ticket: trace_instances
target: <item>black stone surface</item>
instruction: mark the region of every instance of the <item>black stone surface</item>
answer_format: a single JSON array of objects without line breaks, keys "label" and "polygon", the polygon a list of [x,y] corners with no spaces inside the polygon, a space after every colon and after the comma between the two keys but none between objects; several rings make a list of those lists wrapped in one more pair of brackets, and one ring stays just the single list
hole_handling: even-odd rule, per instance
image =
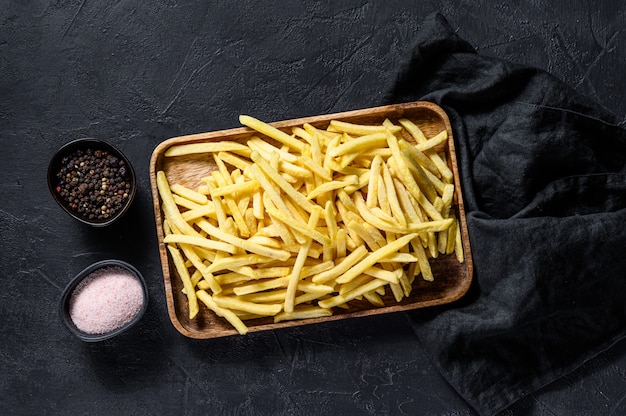
[{"label": "black stone surface", "polygon": [[[483,54],[544,68],[615,113],[626,124],[626,6],[620,1],[484,1],[442,0],[436,1],[254,2],[196,1],[79,0],[73,1],[4,1],[0,13],[0,415],[314,414],[471,415],[476,414],[446,383],[425,356],[402,313],[207,341],[189,340],[176,333],[167,316],[155,232],[148,173],[149,158],[155,146],[169,137],[238,126],[237,115],[244,113],[269,121],[382,105],[405,58],[411,51],[412,40],[425,15],[438,10]],[[77,222],[62,211],[49,195],[45,178],[48,160],[59,146],[80,136],[107,139],[123,151],[136,169],[139,191],[129,214],[108,229],[94,229]],[[81,343],[64,328],[57,312],[61,291],[74,275],[91,263],[110,257],[135,265],[147,279],[151,298],[147,313],[138,326],[118,338],[95,344]],[[507,409],[505,415],[626,415],[626,345],[623,341],[577,371]]]}]

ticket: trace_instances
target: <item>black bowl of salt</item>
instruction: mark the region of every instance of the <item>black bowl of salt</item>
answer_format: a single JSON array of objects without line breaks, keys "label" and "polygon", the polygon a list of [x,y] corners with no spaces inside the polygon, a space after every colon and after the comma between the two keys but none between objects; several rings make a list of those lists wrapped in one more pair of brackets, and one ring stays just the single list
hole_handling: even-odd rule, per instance
[{"label": "black bowl of salt", "polygon": [[148,302],[147,286],[143,277],[137,269],[128,263],[118,260],[105,260],[93,264],[86,268],[73,278],[64,290],[60,304],[60,313],[61,319],[72,334],[81,340],[87,342],[98,342],[114,337],[128,330],[140,320],[145,312]]}]

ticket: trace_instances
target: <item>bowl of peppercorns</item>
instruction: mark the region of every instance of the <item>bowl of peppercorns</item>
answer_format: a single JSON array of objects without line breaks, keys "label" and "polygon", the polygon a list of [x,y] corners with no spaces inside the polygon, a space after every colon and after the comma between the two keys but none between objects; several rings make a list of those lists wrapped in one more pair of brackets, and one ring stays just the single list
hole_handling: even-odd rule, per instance
[{"label": "bowl of peppercorns", "polygon": [[136,191],[136,179],[134,170],[128,159],[114,146],[102,140],[90,138],[85,138],[72,141],[61,147],[53,156],[48,166],[48,186],[56,202],[69,214],[80,222],[97,227],[103,227],[109,225],[119,219],[129,208],[134,198]]}]

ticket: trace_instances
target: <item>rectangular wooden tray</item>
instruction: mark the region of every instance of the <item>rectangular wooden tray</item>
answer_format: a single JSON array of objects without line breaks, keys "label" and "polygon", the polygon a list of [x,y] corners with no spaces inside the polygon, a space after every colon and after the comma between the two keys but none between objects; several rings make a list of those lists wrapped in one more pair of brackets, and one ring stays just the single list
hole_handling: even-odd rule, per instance
[{"label": "rectangular wooden tray", "polygon": [[[445,150],[450,168],[453,172],[456,192],[454,197],[453,208],[459,220],[465,259],[464,263],[459,263],[453,254],[439,257],[430,261],[435,280],[429,283],[420,278],[415,279],[411,296],[397,303],[389,291],[384,298],[386,307],[375,307],[366,301],[352,301],[349,311],[334,307],[334,315],[329,317],[274,323],[272,318],[264,318],[245,322],[251,332],[297,326],[334,320],[405,311],[449,303],[459,299],[468,291],[473,275],[472,260],[452,132],[448,117],[440,107],[430,102],[413,102],[270,123],[275,127],[291,134],[291,128],[308,123],[319,128],[326,128],[332,119],[361,124],[380,124],[387,118],[394,122],[401,118],[408,118],[420,127],[427,137],[431,137],[446,128],[449,139]],[[185,336],[198,339],[222,337],[237,334],[230,324],[202,305],[198,316],[193,320],[189,320],[186,297],[182,292],[182,283],[177,273],[164,243],[163,215],[156,183],[156,171],[163,170],[171,183],[177,182],[192,188],[199,186],[203,177],[216,166],[206,156],[192,155],[176,157],[164,157],[165,150],[174,145],[228,140],[244,143],[254,130],[244,127],[227,130],[171,138],[158,145],[153,152],[150,165],[150,174],[159,250],[163,273],[165,291],[169,316],[175,328]]]}]

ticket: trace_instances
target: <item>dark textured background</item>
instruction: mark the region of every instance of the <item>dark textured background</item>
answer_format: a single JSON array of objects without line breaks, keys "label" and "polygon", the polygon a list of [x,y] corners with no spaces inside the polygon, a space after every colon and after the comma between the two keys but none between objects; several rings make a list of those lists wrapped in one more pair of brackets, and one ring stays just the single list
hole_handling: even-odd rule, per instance
[{"label": "dark textured background", "polygon": [[[246,113],[268,121],[383,105],[425,15],[439,10],[480,53],[544,68],[615,113],[626,125],[626,4],[618,2],[520,0],[516,2],[452,0],[412,2],[406,1],[284,2],[280,4],[246,1],[33,1],[3,0],[0,11],[0,415],[113,414],[377,414],[474,415],[473,411],[446,383],[425,356],[402,313],[208,341],[188,340],[177,333],[169,322],[165,306],[148,179],[148,162],[155,145],[172,136],[235,127],[239,113]],[[54,202],[48,193],[45,174],[49,157],[61,144],[82,136],[108,139],[126,153],[137,171],[140,191],[130,214],[110,229],[92,229],[72,221]],[[58,318],[57,307],[61,291],[70,278],[92,262],[115,257],[136,265],[148,280],[151,299],[147,315],[134,330],[112,341],[86,345],[72,338]],[[508,415],[621,415],[626,413],[626,343],[622,342],[584,367],[503,412]]]}]

